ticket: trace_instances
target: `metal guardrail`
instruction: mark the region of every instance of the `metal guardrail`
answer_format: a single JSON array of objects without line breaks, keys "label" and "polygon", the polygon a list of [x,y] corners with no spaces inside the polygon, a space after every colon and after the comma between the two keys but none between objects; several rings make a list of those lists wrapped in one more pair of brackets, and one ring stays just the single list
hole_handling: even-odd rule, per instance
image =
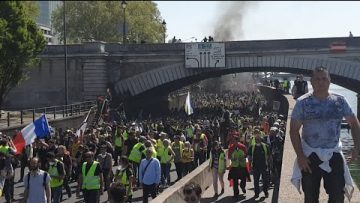
[{"label": "metal guardrail", "polygon": [[9,111],[5,112],[5,118],[0,112],[0,128],[6,127],[10,127],[16,125],[21,125],[25,123],[28,123],[35,120],[36,118],[40,117],[41,114],[45,114],[48,120],[52,120],[69,117],[82,114],[88,112],[92,107],[97,105],[96,101],[87,101],[85,102],[75,103],[67,105],[57,106],[53,106],[38,108],[29,109],[25,109],[18,111]]}]

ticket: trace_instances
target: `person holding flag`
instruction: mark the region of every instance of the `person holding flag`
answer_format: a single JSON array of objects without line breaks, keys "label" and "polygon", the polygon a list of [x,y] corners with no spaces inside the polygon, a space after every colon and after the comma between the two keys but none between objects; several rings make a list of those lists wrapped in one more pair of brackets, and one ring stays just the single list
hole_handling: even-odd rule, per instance
[{"label": "person holding flag", "polygon": [[17,133],[13,140],[13,143],[16,149],[16,154],[21,154],[23,151],[26,145],[30,145],[34,142],[36,138],[41,139],[47,138],[50,134],[50,127],[48,123],[48,121],[44,113],[42,116],[33,122],[24,127],[21,131]]}]

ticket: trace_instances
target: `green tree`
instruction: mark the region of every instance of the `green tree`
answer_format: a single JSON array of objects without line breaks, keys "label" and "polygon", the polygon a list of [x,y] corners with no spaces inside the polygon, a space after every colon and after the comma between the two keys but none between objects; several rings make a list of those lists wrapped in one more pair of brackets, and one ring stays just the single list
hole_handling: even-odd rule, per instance
[{"label": "green tree", "polygon": [[22,3],[25,10],[26,15],[29,16],[34,20],[36,20],[40,13],[40,9],[38,1],[21,1],[21,3]]},{"label": "green tree", "polygon": [[27,69],[37,64],[38,60],[37,55],[45,48],[46,42],[33,19],[29,16],[22,2],[16,1],[1,1],[0,4],[0,107],[9,90],[17,85],[26,78],[25,74]]},{"label": "green tree", "polygon": [[[124,11],[121,5],[121,1],[66,1],[66,35],[68,43],[80,43],[93,40],[111,42],[122,42],[123,36],[123,31]],[[127,29],[127,41],[132,42],[134,41],[139,42],[144,40],[151,43],[158,43],[163,42],[164,34],[166,29],[162,24],[162,19],[156,3],[149,1],[128,1],[125,12]],[[52,21],[54,28],[59,34],[61,42],[63,39],[63,7],[60,7],[53,12]]]}]

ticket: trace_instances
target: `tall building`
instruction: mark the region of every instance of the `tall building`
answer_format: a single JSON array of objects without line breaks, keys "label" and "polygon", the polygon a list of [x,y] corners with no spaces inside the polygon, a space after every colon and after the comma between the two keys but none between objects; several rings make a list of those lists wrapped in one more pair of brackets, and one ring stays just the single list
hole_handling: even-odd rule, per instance
[{"label": "tall building", "polygon": [[54,44],[59,44],[59,41],[55,33],[51,23],[51,17],[53,12],[58,6],[62,6],[62,1],[38,1],[40,9],[40,13],[38,19],[37,18],[37,23],[44,35],[49,45]]}]

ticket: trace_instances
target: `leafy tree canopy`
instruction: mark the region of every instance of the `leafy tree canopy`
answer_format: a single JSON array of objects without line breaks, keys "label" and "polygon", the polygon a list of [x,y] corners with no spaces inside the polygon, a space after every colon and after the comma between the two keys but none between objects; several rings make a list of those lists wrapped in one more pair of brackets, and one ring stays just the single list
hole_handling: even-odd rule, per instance
[{"label": "leafy tree canopy", "polygon": [[38,54],[42,52],[45,47],[46,42],[41,32],[38,28],[35,22],[30,15],[30,10],[25,10],[23,2],[17,1],[1,1],[0,4],[0,108],[4,98],[11,88],[15,87],[18,84],[25,78],[25,72],[27,68],[32,67],[38,62]]},{"label": "leafy tree canopy", "polygon": [[[66,35],[68,43],[79,43],[92,40],[110,42],[122,42],[124,15],[124,10],[121,5],[121,1],[66,1]],[[128,42],[138,42],[144,41],[152,43],[158,43],[163,42],[166,29],[162,24],[162,18],[155,2],[149,1],[127,1],[127,6],[125,10],[127,32],[126,36]],[[52,18],[52,23],[55,29],[60,35],[60,40],[63,41],[63,7],[60,7],[54,11]]]}]

